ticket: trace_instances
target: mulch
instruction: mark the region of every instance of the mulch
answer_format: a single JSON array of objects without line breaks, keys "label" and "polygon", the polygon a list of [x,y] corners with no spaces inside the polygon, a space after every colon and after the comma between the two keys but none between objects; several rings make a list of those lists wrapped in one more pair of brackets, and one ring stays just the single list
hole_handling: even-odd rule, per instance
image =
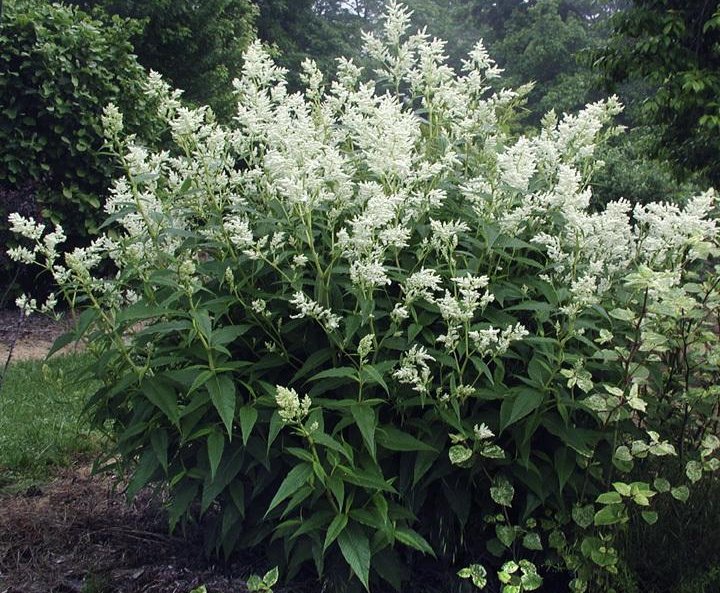
[{"label": "mulch", "polygon": [[93,476],[89,464],[83,463],[60,471],[54,480],[42,487],[34,486],[20,494],[0,496],[0,593],[78,593],[85,592],[120,593],[187,593],[204,583],[209,593],[242,593],[246,591],[245,580],[250,572],[261,572],[262,567],[243,559],[243,565],[220,565],[204,557],[201,532],[187,533],[182,536],[169,534],[161,502],[149,492],[142,492],[131,505],[108,476]]}]

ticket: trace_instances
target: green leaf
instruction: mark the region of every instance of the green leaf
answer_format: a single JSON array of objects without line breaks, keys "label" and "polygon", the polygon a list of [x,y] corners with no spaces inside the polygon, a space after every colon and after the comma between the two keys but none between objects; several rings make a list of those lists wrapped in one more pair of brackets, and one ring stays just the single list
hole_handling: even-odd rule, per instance
[{"label": "green leaf", "polygon": [[249,325],[233,325],[227,326],[212,331],[210,342],[212,346],[222,346],[227,345],[246,333],[252,327]]},{"label": "green leaf", "polygon": [[[633,490],[632,489],[631,485],[621,482],[613,482],[613,486],[618,493],[622,496],[627,496],[625,497],[631,496]],[[618,500],[614,502],[619,502]]]},{"label": "green leaf", "polygon": [[226,374],[215,375],[208,380],[206,384],[209,393],[213,404],[225,426],[229,436],[232,437],[232,426],[235,412],[236,402],[236,396],[235,385],[230,376]]},{"label": "green leaf", "polygon": [[246,446],[254,426],[255,426],[258,416],[258,412],[253,406],[242,406],[239,411],[239,416],[243,445]]},{"label": "green leaf", "polygon": [[654,511],[642,511],[641,514],[644,520],[650,525],[652,525],[656,523],[658,519],[658,513]]},{"label": "green leaf", "polygon": [[287,475],[281,484],[271,502],[264,516],[266,516],[276,507],[282,502],[294,494],[301,486],[305,485],[313,474],[313,469],[311,464],[303,463],[292,468]]},{"label": "green leaf", "polygon": [[136,468],[132,478],[128,486],[126,493],[128,498],[132,499],[150,480],[160,464],[157,457],[151,449],[147,449],[143,454],[139,463]]},{"label": "green leaf", "polygon": [[208,457],[211,470],[211,479],[215,479],[216,472],[224,451],[225,443],[224,433],[213,431],[208,435],[207,444]]},{"label": "green leaf", "polygon": [[453,465],[457,465],[461,466],[473,457],[473,451],[464,445],[460,444],[451,446],[448,453],[450,461]]},{"label": "green leaf", "polygon": [[509,548],[512,544],[515,539],[516,535],[515,527],[508,525],[499,524],[495,526],[495,532],[498,539],[505,547]]},{"label": "green leaf", "polygon": [[267,450],[269,451],[272,444],[275,440],[280,432],[284,424],[279,414],[278,410],[275,410],[272,415],[270,421],[268,431],[268,435]]},{"label": "green leaf", "polygon": [[395,536],[397,540],[406,545],[424,553],[435,557],[435,553],[429,543],[419,534],[415,531],[409,528],[397,528],[395,531]]},{"label": "green leaf", "polygon": [[338,367],[323,371],[309,378],[308,381],[315,381],[327,378],[346,378],[351,379],[356,382],[358,378],[357,370],[352,367]]},{"label": "green leaf", "polygon": [[194,321],[199,332],[209,341],[212,333],[212,320],[208,311],[206,310],[193,311],[190,312],[193,321]]},{"label": "green leaf", "polygon": [[462,569],[458,573],[458,577],[465,579],[471,579],[473,585],[479,589],[483,589],[487,584],[487,571],[482,565],[474,564]]},{"label": "green leaf", "polygon": [[165,415],[174,425],[178,425],[180,416],[177,401],[177,395],[174,389],[160,378],[153,378],[143,382],[141,388],[143,393],[151,403],[161,410]]},{"label": "green leaf", "polygon": [[379,384],[388,395],[390,393],[389,388],[382,375],[378,369],[374,366],[370,365],[367,365],[362,368],[362,372],[363,380],[365,384]]},{"label": "green leaf", "polygon": [[541,551],[543,548],[540,536],[537,532],[529,532],[523,537],[522,544],[526,549]]},{"label": "green leaf", "polygon": [[693,483],[695,483],[702,479],[703,468],[700,462],[694,461],[689,461],[686,466],[686,474],[689,480]]},{"label": "green leaf", "polygon": [[159,462],[165,471],[167,472],[168,468],[168,450],[169,442],[167,430],[163,429],[157,429],[152,431],[150,437],[151,441],[151,445]]},{"label": "green leaf", "polygon": [[523,388],[504,399],[501,406],[500,415],[500,432],[509,426],[536,410],[542,403],[544,398],[542,393],[528,388]]},{"label": "green leaf", "polygon": [[304,520],[296,520],[299,525],[298,529],[293,533],[290,539],[293,540],[304,534],[316,531],[324,531],[325,525],[335,517],[335,513],[331,511],[317,511]]},{"label": "green leaf", "polygon": [[278,581],[279,577],[279,571],[278,567],[274,567],[274,568],[267,572],[263,577],[263,581],[265,585],[269,588],[273,587]]},{"label": "green leaf", "polygon": [[575,506],[572,510],[572,518],[575,523],[582,528],[586,528],[592,525],[595,511],[593,505],[587,505],[583,506]]},{"label": "green leaf", "polygon": [[688,487],[684,485],[675,487],[670,490],[671,495],[676,499],[682,502],[686,502],[688,500],[690,493]]},{"label": "green leaf", "polygon": [[367,489],[373,489],[395,493],[395,489],[389,481],[383,478],[379,471],[372,471],[358,467],[352,468],[341,465],[337,469],[341,472],[341,476],[344,481]]},{"label": "green leaf", "polygon": [[315,443],[336,451],[344,456],[348,461],[352,462],[352,450],[349,446],[347,449],[339,442],[332,437],[322,432],[314,432],[312,437]]},{"label": "green leaf", "polygon": [[423,442],[411,435],[391,426],[386,426],[377,430],[377,441],[385,448],[391,451],[435,451],[435,448]]},{"label": "green leaf", "polygon": [[656,490],[661,493],[665,493],[670,491],[671,487],[670,483],[667,479],[658,477],[654,479],[653,485]]},{"label": "green leaf", "polygon": [[348,516],[344,514],[340,514],[335,517],[329,526],[326,535],[323,547],[323,552],[325,552],[330,545],[334,542],[346,527],[348,523]]},{"label": "green leaf", "polygon": [[524,573],[521,577],[521,583],[524,591],[531,591],[539,589],[542,586],[543,580],[536,572],[530,572]]},{"label": "green leaf", "polygon": [[495,485],[490,488],[490,493],[492,498],[497,504],[508,507],[512,506],[512,502],[514,495],[514,488],[506,478],[502,477],[495,481]]},{"label": "green leaf", "polygon": [[259,575],[253,574],[248,579],[246,583],[247,590],[252,593],[261,592],[264,588],[264,583]]},{"label": "green leaf", "polygon": [[46,358],[50,358],[52,355],[66,346],[76,341],[76,336],[74,332],[69,332],[62,335],[55,340],[50,350],[46,356]]},{"label": "green leaf", "polygon": [[163,307],[150,305],[143,301],[140,301],[129,306],[117,314],[116,323],[120,324],[126,322],[133,322],[143,320],[150,318],[165,316],[172,312]]},{"label": "green leaf", "polygon": [[598,511],[594,517],[594,524],[597,526],[607,526],[617,524],[625,521],[625,504],[609,504]]},{"label": "green leaf", "polygon": [[334,475],[329,476],[326,483],[328,488],[337,502],[338,508],[342,509],[344,503],[345,497],[345,488],[343,480],[337,475],[333,474]]},{"label": "green leaf", "polygon": [[593,562],[599,566],[606,568],[617,564],[618,558],[616,551],[612,548],[606,548],[602,547],[591,552],[590,556]]},{"label": "green leaf", "polygon": [[560,490],[564,488],[572,474],[576,466],[575,455],[569,448],[563,447],[557,449],[554,456],[554,467],[557,477]]},{"label": "green leaf", "polygon": [[366,446],[374,460],[376,457],[376,452],[375,433],[377,421],[374,409],[369,406],[361,404],[356,404],[351,407],[352,415],[360,431]]},{"label": "green leaf", "polygon": [[596,502],[602,504],[617,504],[622,502],[622,496],[617,492],[607,492],[602,494],[597,497]]},{"label": "green leaf", "polygon": [[345,559],[366,590],[369,591],[369,576],[371,556],[369,539],[363,530],[353,525],[342,531],[338,538],[338,544]]},{"label": "green leaf", "polygon": [[609,312],[610,316],[616,319],[628,322],[635,320],[636,314],[632,311],[628,309],[621,309],[617,308]]}]

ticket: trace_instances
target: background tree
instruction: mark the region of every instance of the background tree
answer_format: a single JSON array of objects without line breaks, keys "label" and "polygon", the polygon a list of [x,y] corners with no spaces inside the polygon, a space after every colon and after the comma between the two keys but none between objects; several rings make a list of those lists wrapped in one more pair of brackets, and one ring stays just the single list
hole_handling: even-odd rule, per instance
[{"label": "background tree", "polygon": [[305,58],[311,58],[317,62],[321,70],[328,75],[335,72],[335,58],[340,55],[351,56],[357,55],[357,49],[360,45],[360,32],[366,16],[370,17],[369,7],[360,2],[352,3],[346,8],[345,3],[337,0],[324,0],[320,3],[313,0],[258,0],[259,14],[257,22],[258,37],[276,50],[276,62],[289,70],[288,82],[292,88],[298,88],[300,64]]},{"label": "background tree", "polygon": [[226,119],[234,113],[234,104],[231,81],[239,74],[242,64],[242,55],[249,42],[255,37],[254,21],[257,15],[257,8],[251,0],[204,0],[200,2],[193,0],[69,0],[85,9],[100,9],[110,14],[139,20],[144,26],[131,38],[140,63],[147,68],[157,70],[176,87],[184,90],[186,99],[199,104],[209,104],[221,118]]},{"label": "background tree", "polygon": [[658,128],[653,148],[659,156],[670,158],[677,166],[678,173],[682,176],[691,171],[701,171],[715,184],[720,180],[720,1],[635,0],[628,9],[617,13],[612,20],[612,33],[607,44],[596,56],[596,64],[603,73],[608,88],[613,89],[623,82],[643,82],[652,87],[642,101],[641,122]]}]

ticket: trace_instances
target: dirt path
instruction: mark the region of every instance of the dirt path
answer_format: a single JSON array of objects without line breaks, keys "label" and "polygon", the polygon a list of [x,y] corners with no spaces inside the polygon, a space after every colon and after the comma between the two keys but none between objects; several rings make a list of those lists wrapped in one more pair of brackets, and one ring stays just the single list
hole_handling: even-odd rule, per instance
[{"label": "dirt path", "polygon": [[[58,321],[36,314],[22,319],[16,309],[0,310],[0,367],[4,365],[14,341],[12,357],[13,361],[40,359],[45,357],[56,339],[72,327],[72,320],[68,318]],[[80,347],[76,345],[71,345],[63,349],[63,352],[71,352],[76,350]]]}]

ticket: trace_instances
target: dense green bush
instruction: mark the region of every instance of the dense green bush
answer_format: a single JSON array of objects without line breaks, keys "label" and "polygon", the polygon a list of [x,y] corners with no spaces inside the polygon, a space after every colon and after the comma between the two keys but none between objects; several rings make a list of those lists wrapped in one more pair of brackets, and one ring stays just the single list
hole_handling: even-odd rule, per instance
[{"label": "dense green bush", "polygon": [[683,206],[689,197],[701,187],[706,187],[699,175],[687,175],[685,181],[679,181],[671,164],[666,161],[651,157],[653,144],[656,140],[653,129],[639,127],[612,139],[599,149],[597,154],[602,163],[592,177],[593,201],[598,204],[603,205],[611,201],[624,198],[635,204],[646,204],[661,199]]},{"label": "dense green bush", "polygon": [[86,10],[100,9],[108,14],[133,19],[140,25],[131,37],[138,60],[144,67],[158,71],[175,87],[183,89],[185,98],[197,104],[209,104],[220,118],[228,120],[234,115],[235,107],[231,82],[240,73],[243,52],[254,37],[254,23],[258,10],[252,0],[206,0],[199,2],[192,0],[70,0],[69,4],[75,4]]},{"label": "dense green bush", "polygon": [[[87,304],[77,330],[96,359],[87,371],[104,383],[88,404],[97,425],[111,428],[116,446],[106,459],[130,471],[129,495],[150,483],[168,489],[171,525],[206,516],[210,548],[225,552],[259,546],[280,563],[287,578],[309,563],[337,590],[403,588],[414,551],[439,557],[480,589],[489,583],[506,593],[536,590],[552,571],[570,575],[572,591],[604,591],[621,564],[615,537],[636,517],[653,524],[662,498],[688,499],[690,485],[717,468],[718,336],[713,327],[720,306],[716,198],[712,191],[693,197],[685,210],[665,203],[610,202],[602,213],[591,212],[587,174],[594,169],[594,151],[620,107],[615,99],[590,105],[577,115],[546,117],[538,134],[515,140],[503,131],[520,97],[513,91],[489,91],[499,71],[479,43],[458,75],[443,64],[443,45],[421,34],[406,37],[407,14],[392,3],[381,37],[367,36],[366,52],[379,63],[379,82],[362,83],[357,67],[341,60],[338,80],[325,87],[313,64],[305,63],[306,93],[288,95],[283,73],[257,43],[245,57],[236,129],[219,126],[203,110],[187,110],[154,78],[150,95],[159,98],[176,146],[171,152],[151,153],[125,134],[118,109],[111,105],[104,115],[108,138],[122,156],[128,172],[113,185],[107,232],[88,247],[57,256],[58,231],[48,234],[29,219],[13,216],[13,228],[31,242],[12,256],[51,269],[70,301]],[[687,474],[671,482],[663,475],[664,459],[676,456]],[[111,280],[96,272],[104,260],[114,261],[119,271]],[[39,305],[24,297],[18,304],[30,310]]]},{"label": "dense green bush", "polygon": [[36,188],[35,197],[45,216],[53,221],[63,223],[67,236],[76,241],[98,225],[101,218],[99,208],[111,180],[118,170],[116,157],[104,151],[101,117],[104,106],[111,101],[122,107],[128,131],[150,141],[162,130],[155,106],[151,106],[142,89],[148,76],[136,60],[129,39],[133,29],[127,22],[117,19],[105,23],[92,19],[81,11],[58,4],[29,0],[5,1],[0,37],[0,185],[9,190],[20,188],[32,180]]}]

